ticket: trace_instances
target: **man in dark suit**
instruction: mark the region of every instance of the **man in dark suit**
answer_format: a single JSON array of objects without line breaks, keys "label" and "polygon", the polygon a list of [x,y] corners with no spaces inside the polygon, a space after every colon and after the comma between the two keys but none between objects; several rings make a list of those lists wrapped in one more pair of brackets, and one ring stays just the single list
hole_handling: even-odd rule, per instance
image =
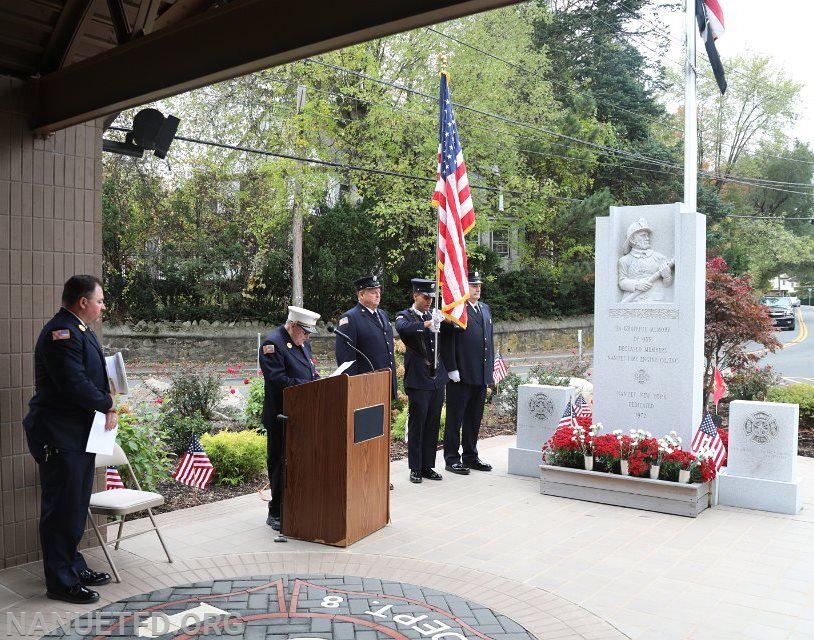
[{"label": "man in dark suit", "polygon": [[101,347],[90,325],[100,320],[105,307],[100,279],[87,275],[74,275],[65,283],[62,295],[62,307],[40,332],[34,351],[35,389],[24,424],[30,452],[38,463],[41,487],[41,513],[39,526],[48,598],[87,605],[99,600],[99,593],[86,587],[110,583],[110,574],[90,570],[78,547],[84,532],[95,473],[95,454],[85,452],[95,412],[106,413],[105,428],[109,430],[118,426]]},{"label": "man in dark suit", "polygon": [[[444,398],[444,387],[447,381],[447,372],[440,357],[435,368],[435,334],[439,333],[443,316],[437,309],[431,312],[430,308],[436,294],[436,281],[412,278],[414,304],[396,314],[396,329],[406,348],[404,386],[409,400],[408,409],[408,460],[410,471],[410,482],[421,483],[423,478],[442,481],[442,476],[434,471],[441,412]],[[439,341],[439,349],[444,347]]]},{"label": "man in dark suit", "polygon": [[[491,471],[493,467],[478,458],[477,439],[483,415],[487,387],[493,385],[494,344],[492,318],[489,306],[480,301],[482,281],[478,270],[468,274],[470,296],[468,301],[466,330],[454,325],[451,332],[453,347],[444,351],[445,365],[449,373],[449,381],[446,388],[447,402],[444,438],[445,470],[461,475],[468,475],[471,469],[482,471]],[[461,444],[463,453],[461,458],[460,449]]]},{"label": "man in dark suit", "polygon": [[[389,368],[391,372],[391,381],[392,397],[396,399],[397,387],[393,330],[386,312],[378,308],[381,297],[381,283],[376,275],[362,277],[354,282],[357,292],[358,304],[342,315],[339,319],[337,328],[351,339],[351,343],[369,359],[374,371]],[[370,365],[353,350],[343,336],[336,334],[335,352],[337,365],[353,360],[355,362],[345,371],[349,376],[371,371]]]},{"label": "man in dark suit", "polygon": [[280,530],[283,498],[282,481],[282,469],[284,453],[284,424],[277,419],[278,414],[284,413],[282,389],[315,380],[319,378],[308,342],[310,335],[316,331],[316,322],[321,315],[303,308],[290,306],[286,323],[270,332],[260,347],[259,359],[265,382],[265,391],[262,421],[267,433],[267,464],[272,496],[266,523],[276,530]]}]

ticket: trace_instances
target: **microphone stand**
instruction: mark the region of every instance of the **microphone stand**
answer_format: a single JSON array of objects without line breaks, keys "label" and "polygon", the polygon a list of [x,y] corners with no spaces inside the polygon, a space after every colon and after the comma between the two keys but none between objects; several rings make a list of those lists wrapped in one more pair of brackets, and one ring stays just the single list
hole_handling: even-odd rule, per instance
[{"label": "microphone stand", "polygon": [[372,363],[366,355],[354,345],[352,339],[347,335],[338,329],[332,324],[329,323],[325,326],[329,333],[334,333],[344,338],[346,343],[356,352],[362,356],[370,368],[371,372],[375,372],[375,369],[372,364]]}]

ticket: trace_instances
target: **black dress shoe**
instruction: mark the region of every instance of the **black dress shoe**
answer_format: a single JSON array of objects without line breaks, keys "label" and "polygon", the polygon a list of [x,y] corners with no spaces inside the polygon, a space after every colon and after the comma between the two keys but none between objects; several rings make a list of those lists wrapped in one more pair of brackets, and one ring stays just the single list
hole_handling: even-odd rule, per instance
[{"label": "black dress shoe", "polygon": [[442,476],[430,468],[431,469],[426,469],[422,470],[421,475],[425,478],[432,480],[439,481],[443,479]]},{"label": "black dress shoe", "polygon": [[470,471],[469,469],[459,462],[454,463],[446,465],[445,469],[450,472],[461,475],[469,475]]},{"label": "black dress shoe", "polygon": [[421,483],[422,481],[422,475],[420,471],[415,470],[411,470],[410,473],[410,482],[415,483]]},{"label": "black dress shoe", "polygon": [[111,582],[111,576],[107,573],[93,571],[89,569],[86,569],[78,573],[80,581],[83,586],[100,586],[105,585]]},{"label": "black dress shoe", "polygon": [[58,600],[78,604],[91,604],[97,602],[100,598],[99,594],[95,591],[88,589],[78,584],[64,589],[52,591],[47,591],[46,595],[50,599]]},{"label": "black dress shoe", "polygon": [[484,462],[478,458],[473,461],[469,462],[464,462],[463,466],[473,470],[487,472],[492,471],[493,467],[489,464]]},{"label": "black dress shoe", "polygon": [[269,514],[266,521],[266,524],[276,531],[281,531],[281,520],[279,516],[274,516]]}]

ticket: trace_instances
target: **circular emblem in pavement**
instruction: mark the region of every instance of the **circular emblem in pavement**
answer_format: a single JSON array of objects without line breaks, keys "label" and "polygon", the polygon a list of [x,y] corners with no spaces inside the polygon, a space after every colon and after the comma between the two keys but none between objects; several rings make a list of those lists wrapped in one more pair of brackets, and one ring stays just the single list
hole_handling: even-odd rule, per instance
[{"label": "circular emblem in pavement", "polygon": [[757,411],[747,417],[744,423],[744,429],[748,438],[759,444],[766,444],[777,436],[779,428],[773,416],[763,411]]},{"label": "circular emblem in pavement", "polygon": [[553,412],[553,404],[550,398],[545,393],[539,392],[534,394],[529,398],[528,403],[529,412],[536,418],[540,420],[545,420],[551,416]]},{"label": "circular emblem in pavement", "polygon": [[634,379],[637,383],[642,384],[647,383],[650,379],[649,373],[643,369],[638,369],[634,374]]},{"label": "circular emblem in pavement", "polygon": [[65,637],[104,640],[108,637],[142,639],[184,640],[231,636],[243,640],[312,640],[323,639],[346,640],[534,640],[533,636],[517,623],[483,606],[450,594],[419,586],[365,577],[313,575],[268,575],[196,583],[158,590],[126,599],[83,615],[68,623],[69,629],[58,629],[45,637]]}]

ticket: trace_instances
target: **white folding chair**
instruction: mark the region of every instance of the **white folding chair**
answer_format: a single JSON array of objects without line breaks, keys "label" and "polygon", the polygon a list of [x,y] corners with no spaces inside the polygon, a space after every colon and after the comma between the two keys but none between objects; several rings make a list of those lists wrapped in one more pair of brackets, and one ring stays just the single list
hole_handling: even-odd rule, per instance
[{"label": "white folding chair", "polygon": [[[164,497],[156,492],[142,491],[126,455],[119,445],[115,443],[112,455],[96,454],[95,468],[114,466],[126,466],[135,489],[114,489],[93,493],[90,498],[89,513],[92,526],[113,572],[117,582],[121,582],[120,577],[107,547],[110,543],[118,550],[120,541],[153,531],[155,531],[170,563],[172,559],[153,515],[152,508],[164,504]],[[122,535],[124,522],[128,514],[146,511],[152,523],[151,528],[124,536]],[[119,520],[104,523],[100,526],[107,532],[107,527],[115,524],[119,525],[117,536],[113,541],[106,541],[92,515],[113,516]]]}]

